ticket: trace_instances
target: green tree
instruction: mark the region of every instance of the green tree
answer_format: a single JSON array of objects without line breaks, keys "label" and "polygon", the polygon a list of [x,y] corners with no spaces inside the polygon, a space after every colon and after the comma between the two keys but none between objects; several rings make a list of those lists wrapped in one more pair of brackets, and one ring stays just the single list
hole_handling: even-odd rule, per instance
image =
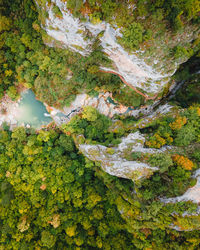
[{"label": "green tree", "polygon": [[41,234],[41,238],[42,246],[49,248],[51,248],[55,245],[56,239],[51,233],[47,231],[43,231]]},{"label": "green tree", "polygon": [[93,121],[97,120],[98,114],[97,110],[91,106],[87,106],[85,107],[84,108],[82,113],[82,117],[87,120],[89,121]]},{"label": "green tree", "polygon": [[154,167],[158,167],[160,168],[160,172],[162,173],[167,171],[169,167],[173,165],[173,162],[170,155],[164,154],[154,154],[156,155],[152,155],[149,159],[149,163]]},{"label": "green tree", "polygon": [[142,41],[143,41],[143,34],[144,30],[141,24],[139,23],[133,22],[133,23],[129,25],[129,26],[125,28],[123,33],[122,42],[131,49],[137,49]]}]

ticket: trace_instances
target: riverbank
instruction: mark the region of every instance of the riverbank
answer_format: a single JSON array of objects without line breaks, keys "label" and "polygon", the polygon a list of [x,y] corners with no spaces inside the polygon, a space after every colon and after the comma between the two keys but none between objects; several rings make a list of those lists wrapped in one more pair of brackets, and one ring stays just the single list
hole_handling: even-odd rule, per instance
[{"label": "riverbank", "polygon": [[10,127],[11,130],[16,127],[17,127],[18,122],[17,121],[17,116],[19,108],[19,103],[21,99],[21,98],[16,101],[14,101],[7,95],[6,95],[1,99],[0,104],[0,127],[5,123],[7,123]]},{"label": "riverbank", "polygon": [[52,118],[51,118],[42,102],[36,100],[35,96],[32,90],[27,89],[23,89],[20,94],[20,98],[18,100],[14,101],[8,96],[6,95],[1,99],[0,104],[0,127],[4,125],[2,124],[6,124],[10,127],[10,131],[19,126],[22,126],[28,128],[32,127],[36,129],[41,128],[48,125],[48,124],[52,122]]},{"label": "riverbank", "polygon": [[28,128],[33,127],[38,130],[39,129],[47,127],[54,122],[57,126],[61,126],[62,124],[67,123],[71,120],[71,118],[81,112],[82,108],[86,106],[91,106],[95,108],[102,114],[112,119],[116,115],[126,115],[133,116],[139,118],[140,114],[147,115],[153,112],[151,106],[146,107],[144,106],[134,110],[134,107],[128,107],[116,102],[113,98],[111,92],[99,93],[97,97],[92,97],[86,94],[81,94],[77,95],[75,99],[69,107],[64,107],[63,110],[57,109],[45,103],[40,102],[31,90],[25,89],[20,93],[21,98],[16,101],[12,101],[6,94],[2,99],[0,105],[0,127],[5,123],[9,125],[11,130],[18,126],[23,126]]}]

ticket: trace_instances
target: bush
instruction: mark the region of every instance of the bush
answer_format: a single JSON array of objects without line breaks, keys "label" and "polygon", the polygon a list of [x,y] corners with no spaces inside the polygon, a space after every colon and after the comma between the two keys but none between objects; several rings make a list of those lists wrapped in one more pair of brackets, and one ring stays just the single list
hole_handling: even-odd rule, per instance
[{"label": "bush", "polygon": [[122,38],[122,42],[131,49],[136,49],[140,46],[139,45],[143,40],[143,34],[144,30],[141,24],[139,23],[133,22],[133,23],[128,26],[128,27],[124,29],[123,37]]},{"label": "bush", "polygon": [[193,162],[186,157],[179,155],[174,155],[173,158],[173,160],[176,164],[184,169],[188,170],[192,170],[194,167],[195,166]]},{"label": "bush", "polygon": [[54,5],[52,9],[52,10],[54,14],[55,15],[61,17],[62,17],[62,13],[59,8],[58,6]]},{"label": "bush", "polygon": [[188,50],[182,46],[179,45],[175,47],[173,51],[175,59],[185,59],[192,56],[193,52],[192,50]]},{"label": "bush", "polygon": [[142,153],[140,152],[132,152],[131,155],[131,159],[135,161],[141,158],[142,157]]},{"label": "bush", "polygon": [[194,159],[200,162],[200,151],[199,150],[195,151],[192,155],[192,157],[196,158]]},{"label": "bush", "polygon": [[48,248],[52,248],[54,245],[56,241],[56,239],[51,233],[47,231],[43,231],[41,235],[41,241],[43,246]]},{"label": "bush", "polygon": [[15,100],[18,96],[16,88],[14,86],[10,86],[7,91],[6,91],[8,96],[12,99]]},{"label": "bush", "polygon": [[177,135],[174,141],[175,143],[175,145],[180,146],[188,146],[194,139],[195,141],[196,136],[195,135],[195,129],[196,131],[195,127],[194,127],[190,125],[187,125],[183,127],[177,132]]},{"label": "bush", "polygon": [[93,121],[97,120],[98,115],[98,111],[94,108],[91,106],[87,106],[83,108],[82,117],[83,118],[89,121]]},{"label": "bush", "polygon": [[170,155],[164,154],[158,154],[150,156],[149,160],[148,160],[150,164],[154,167],[158,167],[160,168],[160,172],[162,173],[167,171],[169,167],[173,165],[173,162]]}]

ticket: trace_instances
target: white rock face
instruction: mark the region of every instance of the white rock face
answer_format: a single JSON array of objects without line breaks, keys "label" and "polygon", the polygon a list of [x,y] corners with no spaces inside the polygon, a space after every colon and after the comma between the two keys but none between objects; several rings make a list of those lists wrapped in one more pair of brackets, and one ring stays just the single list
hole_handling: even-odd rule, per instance
[{"label": "white rock face", "polygon": [[108,92],[104,93],[100,93],[97,97],[90,97],[89,95],[85,94],[78,94],[75,99],[71,104],[69,107],[64,106],[63,111],[61,111],[53,107],[49,107],[48,105],[44,103],[44,104],[49,112],[51,117],[55,122],[58,125],[69,122],[71,118],[77,114],[81,111],[83,107],[88,106],[92,106],[96,108],[100,113],[110,117],[111,118],[116,114],[120,114],[126,112],[128,109],[128,107],[121,105],[115,105],[111,103],[107,100],[108,97],[112,98],[112,94]]},{"label": "white rock face", "polygon": [[144,148],[145,138],[139,131],[138,131],[134,133],[130,133],[127,137],[122,138],[122,141],[118,146],[119,151],[123,152],[125,149],[130,148],[131,152],[137,152],[153,154],[158,153],[162,153],[165,151],[170,150],[173,148],[169,146],[165,146],[160,149],[146,148]]},{"label": "white rock face", "polygon": [[[156,81],[160,81],[168,75],[163,75],[158,72],[154,71],[153,68],[145,63],[144,60],[138,58],[136,53],[130,54],[123,49],[122,46],[117,43],[116,36],[123,36],[119,31],[114,29],[108,24],[106,24],[106,28],[103,36],[100,40],[105,52],[109,57],[115,64],[117,69],[115,72],[120,74],[129,83],[134,87],[138,87],[148,92],[152,93],[156,93],[160,91],[166,82],[156,83]],[[107,68],[101,67],[106,71],[113,70]]]},{"label": "white rock face", "polygon": [[[87,48],[91,43],[89,40],[87,41],[84,40],[84,35],[83,37],[82,32],[85,32],[85,27],[80,22],[78,18],[74,18],[71,13],[67,10],[66,5],[61,1],[53,0],[52,3],[55,3],[60,9],[62,13],[63,17],[62,19],[55,16],[52,10],[53,5],[49,8],[47,3],[46,6],[49,16],[49,17],[46,21],[46,26],[44,27],[48,35],[61,42],[68,47],[69,47],[73,50],[85,55],[89,52],[89,48]],[[81,48],[78,49],[77,46]],[[82,50],[79,49],[82,48]]]},{"label": "white rock face", "polygon": [[197,178],[197,182],[196,185],[191,188],[188,189],[182,196],[174,197],[175,198],[162,199],[160,200],[166,203],[174,203],[184,201],[191,201],[195,203],[200,203],[200,169],[198,169],[193,176],[195,178]]},{"label": "white rock face", "polygon": [[[177,109],[173,106],[168,104],[163,104],[165,105],[160,105],[158,109],[155,111],[153,111],[154,105],[151,105],[145,108],[142,108],[130,111],[129,115],[138,118],[141,113],[142,113],[144,117],[134,126],[137,128],[143,128],[145,127],[155,119],[157,119],[167,114],[174,114],[174,109]],[[154,104],[156,104],[155,102]]]},{"label": "white rock face", "polygon": [[17,119],[17,115],[19,111],[19,106],[18,102],[20,101],[16,102],[12,101],[6,94],[1,100],[0,105],[0,127],[4,122],[8,124],[9,124],[11,129],[15,128],[17,125],[18,124]]},{"label": "white rock face", "polygon": [[[104,51],[109,57],[113,62],[115,66],[115,70],[103,67],[101,68],[106,71],[111,70],[123,76],[126,81],[134,87],[138,87],[142,89],[148,93],[157,93],[162,90],[165,84],[166,84],[166,80],[163,80],[169,75],[164,75],[154,70],[151,66],[147,65],[144,61],[137,56],[137,52],[131,54],[127,53],[117,41],[117,37],[123,36],[119,29],[112,28],[110,24],[104,22],[95,25],[89,22],[82,22],[77,18],[73,17],[71,13],[66,9],[66,4],[59,0],[52,0],[51,2],[56,4],[59,8],[62,14],[62,18],[57,17],[53,14],[52,7],[53,6],[49,7],[46,3],[46,9],[49,15],[46,21],[45,27],[43,27],[46,31],[48,35],[59,41],[63,43],[63,46],[68,47],[73,50],[83,55],[88,55],[91,51],[91,46],[95,38],[100,32],[104,31],[104,33],[100,40]],[[90,34],[92,34],[92,38],[86,38],[85,34],[89,31]],[[158,64],[157,60],[154,64]]]},{"label": "white rock face", "polygon": [[78,146],[80,151],[88,158],[93,161],[97,161],[101,162],[101,166],[104,171],[112,175],[119,177],[135,180],[145,177],[149,176],[155,171],[160,169],[157,167],[152,167],[145,163],[137,161],[129,161],[124,158],[124,154],[128,149],[128,153],[134,152],[149,153],[147,154],[163,153],[164,151],[171,150],[171,147],[163,147],[160,149],[156,149],[144,148],[145,137],[139,132],[129,134],[127,137],[123,137],[121,143],[117,147],[113,148],[108,148],[104,146],[100,145],[92,145],[82,144]]},{"label": "white rock face", "polygon": [[117,149],[113,149],[114,153],[110,154],[107,147],[100,145],[91,145],[81,144],[83,145],[79,145],[79,148],[82,153],[91,160],[93,161],[97,161],[101,162],[101,166],[103,170],[111,175],[117,176],[118,177],[130,179],[135,180],[145,177],[149,176],[155,171],[159,169],[155,167],[154,168],[145,163],[134,161],[128,161],[125,159],[121,158],[120,153]]}]

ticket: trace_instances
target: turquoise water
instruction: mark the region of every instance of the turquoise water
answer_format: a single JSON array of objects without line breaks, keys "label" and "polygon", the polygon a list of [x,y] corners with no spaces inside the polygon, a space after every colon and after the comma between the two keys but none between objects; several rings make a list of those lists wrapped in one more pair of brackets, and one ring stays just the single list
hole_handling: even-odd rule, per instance
[{"label": "turquoise water", "polygon": [[[19,107],[17,115],[17,120],[19,125],[23,124],[25,125],[29,124],[31,127],[38,128],[42,126],[42,125],[46,125],[50,123],[52,121],[52,117],[48,117],[49,113],[47,112],[46,108],[43,103],[35,99],[35,96],[33,92],[34,91],[28,90],[24,92],[22,92],[21,96],[21,100],[19,104]],[[47,116],[45,116],[46,113]]]},{"label": "turquoise water", "polygon": [[117,103],[115,103],[113,99],[109,96],[107,99],[108,102],[114,105],[117,105]]}]

